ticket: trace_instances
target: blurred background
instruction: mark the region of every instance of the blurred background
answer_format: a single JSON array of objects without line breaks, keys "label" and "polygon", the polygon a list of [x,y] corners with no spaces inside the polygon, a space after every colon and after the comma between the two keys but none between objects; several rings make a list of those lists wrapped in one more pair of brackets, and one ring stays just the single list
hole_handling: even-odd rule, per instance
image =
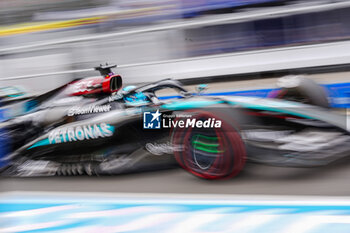
[{"label": "blurred background", "polygon": [[118,64],[126,83],[135,83],[153,81],[163,78],[183,78],[188,79],[207,76],[238,75],[254,73],[260,76],[262,72],[334,65],[345,65],[350,63],[349,46],[347,41],[350,37],[350,2],[345,0],[341,1],[312,0],[304,1],[274,0],[117,0],[1,0],[0,5],[0,86],[20,84],[31,91],[38,92],[53,88],[72,79],[92,74],[89,69],[101,63],[109,62]]},{"label": "blurred background", "polygon": [[[268,92],[260,92],[265,88],[273,88],[278,77],[290,74],[304,74],[322,84],[326,84],[333,107],[350,108],[350,1],[346,0],[0,0],[0,87],[14,85],[23,87],[31,93],[36,94],[51,90],[74,79],[98,74],[92,68],[106,62],[118,64],[117,73],[123,75],[123,83],[130,84],[156,81],[166,78],[176,78],[184,81],[194,91],[194,83],[211,82],[209,91],[241,91],[252,90],[253,95],[262,96]],[[103,200],[108,204],[95,207],[81,203],[82,192],[97,192],[124,193],[130,199],[129,193],[139,194],[146,193],[192,193],[195,200],[201,194],[280,195],[318,195],[331,196],[329,200],[333,201],[333,196],[349,197],[350,158],[328,166],[317,168],[278,168],[250,163],[242,176],[237,179],[213,182],[200,180],[182,171],[175,170],[110,177],[84,177],[0,178],[0,192],[19,191],[45,191],[35,202],[46,201],[49,192],[76,192],[77,201],[68,201],[69,205],[65,213],[61,205],[63,200],[67,201],[67,196],[53,197],[61,207],[30,212],[21,211],[17,215],[10,212],[22,208],[44,208],[48,206],[22,205],[28,194],[17,197],[19,205],[5,205],[7,200],[0,202],[0,224],[17,226],[28,223],[31,230],[38,228],[44,232],[42,222],[49,221],[52,225],[69,224],[76,226],[97,222],[87,218],[99,216],[104,223],[115,224],[116,219],[124,221],[124,213],[104,211],[99,215],[95,211],[118,208],[125,204],[125,200],[112,205],[106,197],[98,198],[98,203]],[[72,213],[78,213],[82,206],[86,212],[87,221],[80,222],[79,217],[72,217]],[[349,228],[326,228],[322,225],[323,232],[349,232]],[[283,211],[283,218],[275,220],[279,226],[291,223]],[[206,215],[194,219],[186,217],[188,226],[199,220],[207,221]],[[107,228],[92,228],[90,232],[107,232]],[[254,226],[255,218],[248,218],[245,224]],[[281,232],[270,226],[265,232]],[[310,217],[299,226],[308,226],[310,221]],[[10,192],[8,203],[16,203]],[[219,226],[223,221],[216,221],[211,227]],[[257,222],[266,218],[255,215]],[[231,224],[232,216],[228,216],[225,221]],[[71,220],[76,220],[60,223],[56,219]],[[294,206],[291,219],[296,220]],[[139,226],[139,222],[130,221],[133,226]],[[159,214],[153,222],[158,226]],[[105,221],[104,216],[111,217],[111,222]],[[331,214],[334,220],[335,210],[331,209]],[[152,223],[152,219],[146,218],[145,222]],[[301,232],[293,228],[288,232]],[[347,208],[350,209],[350,202],[347,198]],[[75,206],[79,206],[78,210],[70,210]],[[326,214],[320,207],[320,215]],[[29,224],[35,220],[41,224]],[[20,232],[11,228],[8,232]],[[84,228],[78,232],[88,232]],[[264,232],[264,228],[259,228],[259,232]],[[315,211],[312,207],[307,210]]]}]

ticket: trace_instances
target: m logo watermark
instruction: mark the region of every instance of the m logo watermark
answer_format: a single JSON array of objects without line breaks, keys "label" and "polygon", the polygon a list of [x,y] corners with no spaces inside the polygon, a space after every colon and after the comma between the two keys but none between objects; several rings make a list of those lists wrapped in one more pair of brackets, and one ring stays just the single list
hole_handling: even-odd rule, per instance
[{"label": "m logo watermark", "polygon": [[146,129],[160,129],[161,127],[161,112],[160,114],[158,109],[156,112],[144,112],[143,119],[143,128]]}]

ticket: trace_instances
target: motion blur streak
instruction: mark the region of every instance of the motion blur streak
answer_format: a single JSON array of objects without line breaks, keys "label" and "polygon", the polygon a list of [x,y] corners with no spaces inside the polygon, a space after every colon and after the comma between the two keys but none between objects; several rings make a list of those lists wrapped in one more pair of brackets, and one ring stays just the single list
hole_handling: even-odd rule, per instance
[{"label": "motion blur streak", "polygon": [[[350,232],[350,189],[350,121],[350,2],[346,0],[67,0],[0,0],[0,232],[186,232],[307,233]],[[155,129],[152,122],[160,124],[166,114],[175,116],[169,120],[185,119],[177,115],[187,115],[199,122],[214,118],[223,123],[220,129],[202,129],[198,127]],[[149,129],[142,129],[146,123],[145,112],[152,116]],[[199,178],[222,179],[210,182]],[[65,176],[61,177],[35,177],[31,176]]]},{"label": "motion blur streak", "polygon": [[[92,232],[98,230],[105,232],[221,232],[233,232],[237,230],[247,232],[328,232],[336,229],[336,232],[348,232],[350,228],[350,200],[346,198],[303,196],[267,196],[195,195],[125,194],[110,194],[102,193],[98,194],[64,193],[6,193],[1,195],[0,201],[2,222],[0,232],[22,232],[32,230],[70,232]],[[18,215],[25,208],[29,215]],[[52,209],[54,212],[47,212],[46,209]],[[73,205],[77,208],[67,208]],[[30,218],[31,224],[26,223]]]},{"label": "motion blur streak", "polygon": [[[63,72],[70,70],[89,68],[106,61],[114,62],[120,65],[136,64],[176,59],[191,58],[207,55],[215,55],[274,48],[284,48],[292,46],[316,44],[346,40],[350,37],[348,14],[350,7],[347,1],[338,1],[334,3],[327,1],[311,1],[303,2],[271,0],[239,1],[192,1],[170,0],[166,1],[148,0],[124,1],[126,0],[80,1],[67,0],[63,1],[49,1],[37,0],[29,4],[24,0],[12,1],[1,1],[0,14],[2,27],[0,31],[7,35],[0,37],[0,77],[26,76],[33,74]],[[53,84],[59,85],[75,78],[82,77],[80,73],[54,75],[46,78],[40,77],[23,80],[21,84],[29,89],[38,89],[38,86],[49,89],[55,88]],[[345,62],[339,60],[345,55],[331,56],[331,50],[329,59],[322,59],[324,65]],[[164,78],[173,77],[170,66],[163,68],[169,72],[160,72]],[[245,62],[244,58],[232,61],[232,67]],[[248,58],[253,63],[245,72],[253,72],[254,59]],[[51,44],[56,40],[68,42],[61,44]],[[134,79],[134,74],[130,72],[129,83]],[[208,64],[203,64],[201,69],[208,70]],[[13,85],[17,82],[8,82],[1,85]],[[135,34],[127,34],[131,31],[140,31]],[[41,46],[23,49],[36,44]],[[333,52],[339,54],[347,49]],[[151,28],[159,28],[152,32]],[[127,31],[125,35],[117,35]],[[103,38],[109,34],[114,36]],[[271,19],[271,13],[276,14]],[[267,62],[266,58],[259,58]],[[217,67],[213,63],[209,66]],[[177,26],[173,27],[174,22]]]}]

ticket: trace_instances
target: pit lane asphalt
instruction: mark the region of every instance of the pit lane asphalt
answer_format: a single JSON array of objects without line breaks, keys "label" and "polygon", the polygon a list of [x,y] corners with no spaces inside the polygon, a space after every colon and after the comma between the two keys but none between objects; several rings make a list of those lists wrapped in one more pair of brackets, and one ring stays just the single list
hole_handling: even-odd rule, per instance
[{"label": "pit lane asphalt", "polygon": [[[0,192],[15,191],[42,191],[65,192],[116,192],[139,193],[187,193],[218,194],[253,194],[276,195],[317,195],[346,196],[350,195],[350,156],[327,166],[311,168],[294,168],[272,167],[258,164],[248,163],[242,173],[237,177],[227,180],[218,180],[212,181],[202,180],[195,177],[180,169],[123,175],[106,177],[51,177],[29,178],[0,178]],[[255,89],[274,87],[275,78],[261,80],[215,83],[210,84],[210,91]],[[332,74],[321,74],[310,76],[320,83],[350,82],[350,73],[343,72]],[[254,85],[259,82],[258,86]]]}]

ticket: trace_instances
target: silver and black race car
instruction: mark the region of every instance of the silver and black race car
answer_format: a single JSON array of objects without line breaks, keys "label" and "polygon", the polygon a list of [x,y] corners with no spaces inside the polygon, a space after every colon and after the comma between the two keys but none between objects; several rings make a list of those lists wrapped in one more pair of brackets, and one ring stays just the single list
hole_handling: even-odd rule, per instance
[{"label": "silver and black race car", "polygon": [[[117,174],[170,168],[179,165],[196,176],[207,179],[229,178],[238,174],[243,168],[246,160],[278,166],[291,166],[306,167],[324,165],[350,154],[350,136],[346,115],[327,107],[327,99],[318,85],[304,78],[284,79],[284,88],[272,98],[262,98],[235,96],[207,96],[201,92],[197,93],[189,93],[178,81],[169,79],[136,87],[134,86],[122,88],[122,78],[111,71],[114,66],[98,66],[101,77],[87,78],[75,81],[42,95],[24,100],[21,105],[30,106],[18,116],[0,123],[0,167],[1,175],[8,176],[92,175]],[[172,99],[162,98],[159,93],[167,93],[167,90],[176,91],[178,96]],[[19,103],[13,103],[8,108],[13,108]]]}]

